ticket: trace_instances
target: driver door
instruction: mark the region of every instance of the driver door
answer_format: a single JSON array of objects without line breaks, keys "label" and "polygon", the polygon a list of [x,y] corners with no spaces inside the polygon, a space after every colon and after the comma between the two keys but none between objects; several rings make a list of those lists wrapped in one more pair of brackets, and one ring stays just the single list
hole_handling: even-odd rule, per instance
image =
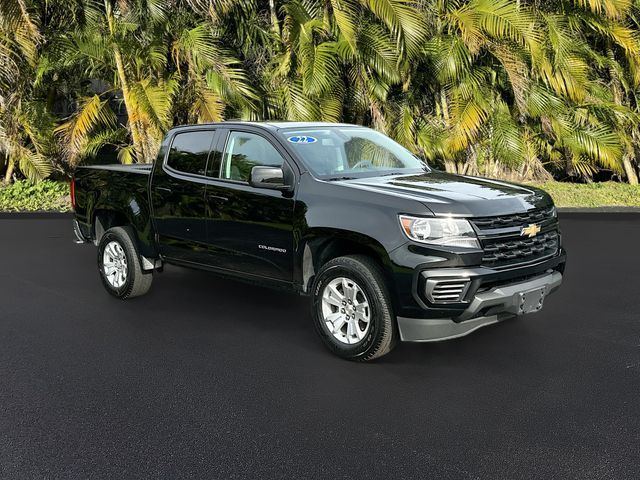
[{"label": "driver door", "polygon": [[220,160],[210,166],[208,177],[214,177],[208,182],[206,195],[207,211],[207,228],[208,242],[215,257],[214,264],[218,267],[246,275],[290,283],[293,279],[293,219],[294,197],[292,193],[252,187],[249,183],[251,169],[255,166],[269,166],[289,168],[280,149],[268,138],[256,132],[240,130],[230,130],[221,132],[221,142],[225,143]]}]

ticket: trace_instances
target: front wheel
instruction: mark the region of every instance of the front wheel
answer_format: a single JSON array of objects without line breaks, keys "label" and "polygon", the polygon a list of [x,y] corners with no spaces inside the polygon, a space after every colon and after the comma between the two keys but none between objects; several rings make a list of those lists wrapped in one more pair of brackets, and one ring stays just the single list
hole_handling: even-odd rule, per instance
[{"label": "front wheel", "polygon": [[346,359],[358,361],[369,361],[380,357],[391,351],[397,341],[397,330],[392,306],[382,273],[378,265],[369,257],[361,255],[339,257],[330,261],[319,272],[314,282],[312,313],[315,327],[326,346],[337,355]]},{"label": "front wheel", "polygon": [[101,279],[106,290],[112,295],[121,299],[136,297],[147,293],[151,286],[153,276],[151,271],[147,272],[143,271],[140,264],[138,252],[132,230],[127,227],[114,227],[104,233],[98,245],[98,266]]}]

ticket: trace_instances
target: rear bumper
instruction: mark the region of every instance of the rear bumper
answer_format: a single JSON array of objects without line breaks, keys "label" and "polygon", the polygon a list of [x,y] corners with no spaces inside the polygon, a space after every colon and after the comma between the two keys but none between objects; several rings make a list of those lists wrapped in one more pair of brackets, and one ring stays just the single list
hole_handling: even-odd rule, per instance
[{"label": "rear bumper", "polygon": [[[498,322],[507,318],[525,313],[525,309],[532,310],[528,304],[526,292],[539,291],[541,296],[541,300],[559,287],[562,281],[562,274],[556,270],[518,283],[498,286],[475,294],[468,306],[457,318],[442,318],[436,319],[397,317],[399,332],[402,341],[411,341],[422,342],[439,341],[464,336],[482,327]],[[542,305],[538,307],[534,306],[533,310],[540,309]]]}]

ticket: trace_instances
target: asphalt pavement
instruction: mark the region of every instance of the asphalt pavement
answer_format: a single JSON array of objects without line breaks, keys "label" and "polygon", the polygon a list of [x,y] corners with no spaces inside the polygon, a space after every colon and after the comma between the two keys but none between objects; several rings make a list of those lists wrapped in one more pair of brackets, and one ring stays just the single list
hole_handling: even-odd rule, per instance
[{"label": "asphalt pavement", "polygon": [[307,298],[217,278],[207,273],[170,267],[156,277],[149,295],[122,303],[106,294],[99,280],[94,246],[73,244],[70,219],[52,216],[1,216],[0,221],[0,479],[224,479],[231,478],[476,479],[639,479],[640,457],[640,214],[561,214],[561,226],[569,256],[564,286],[547,300],[543,312],[479,330],[466,338],[435,344],[400,344],[390,355],[372,364],[357,364],[338,359],[324,349],[311,324]]}]

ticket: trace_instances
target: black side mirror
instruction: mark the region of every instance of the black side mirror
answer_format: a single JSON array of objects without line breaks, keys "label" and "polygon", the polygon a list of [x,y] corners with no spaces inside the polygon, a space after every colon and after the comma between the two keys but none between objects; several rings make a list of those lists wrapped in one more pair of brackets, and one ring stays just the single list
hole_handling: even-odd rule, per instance
[{"label": "black side mirror", "polygon": [[279,167],[263,166],[254,166],[251,171],[250,179],[249,183],[252,187],[288,191],[292,187],[285,182],[283,169]]}]

